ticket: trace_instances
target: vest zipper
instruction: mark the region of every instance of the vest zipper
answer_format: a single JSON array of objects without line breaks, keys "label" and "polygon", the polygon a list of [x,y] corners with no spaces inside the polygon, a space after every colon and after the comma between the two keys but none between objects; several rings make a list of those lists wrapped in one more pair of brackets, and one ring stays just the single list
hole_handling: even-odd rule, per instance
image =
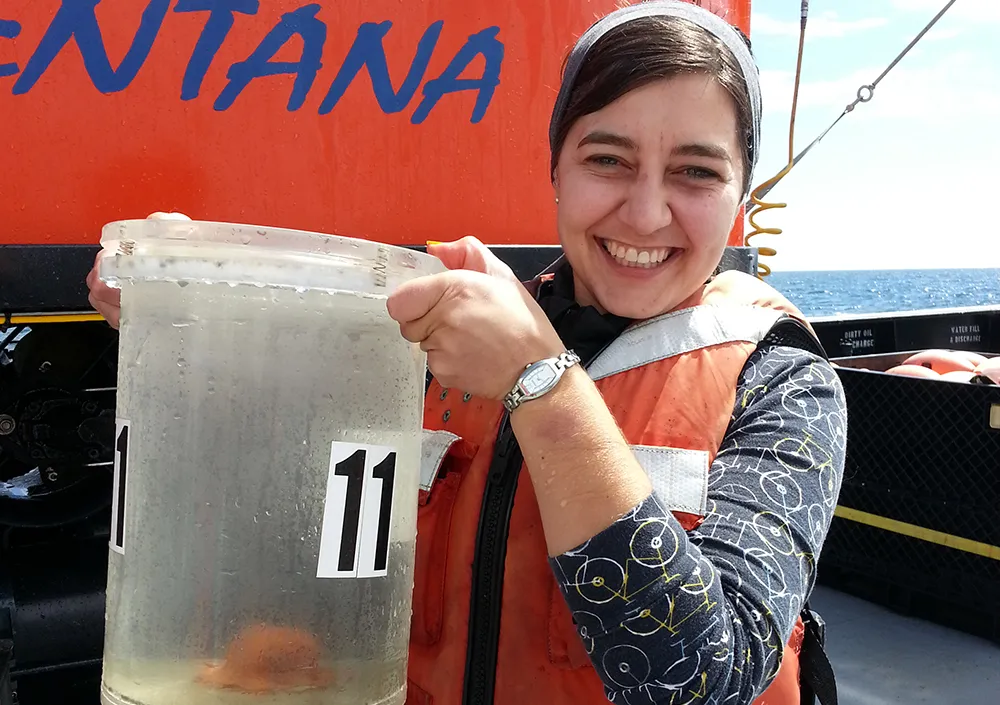
[{"label": "vest zipper", "polygon": [[501,424],[483,496],[472,568],[466,665],[464,678],[463,705],[492,705],[494,697],[506,553],[510,522],[523,457],[505,411]]},{"label": "vest zipper", "polygon": [[[510,524],[519,476],[523,462],[523,455],[509,422],[509,414],[505,411],[502,418],[482,500],[472,570],[466,664],[463,689],[462,705],[494,705],[496,670],[498,655],[505,563]],[[581,364],[587,368],[612,342],[612,337]],[[540,285],[533,294],[537,302],[543,292]]]}]

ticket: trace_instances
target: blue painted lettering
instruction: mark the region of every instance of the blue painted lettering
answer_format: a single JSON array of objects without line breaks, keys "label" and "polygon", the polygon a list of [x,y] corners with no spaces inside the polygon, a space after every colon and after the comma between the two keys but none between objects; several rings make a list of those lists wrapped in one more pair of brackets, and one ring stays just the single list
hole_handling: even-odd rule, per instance
[{"label": "blue painted lettering", "polygon": [[63,48],[74,38],[82,56],[85,67],[96,88],[103,93],[109,94],[124,90],[133,81],[149,54],[169,7],[170,0],[151,0],[142,15],[139,27],[129,49],[117,70],[113,69],[104,46],[99,25],[96,18],[95,9],[101,0],[63,0],[42,40],[13,87],[13,94],[22,95],[31,89]]},{"label": "blue painted lettering", "polygon": [[[214,104],[215,110],[225,110],[230,107],[241,92],[256,78],[284,74],[292,74],[296,76],[288,105],[288,111],[296,111],[302,106],[322,65],[321,60],[327,33],[326,25],[315,17],[321,5],[310,4],[283,15],[278,25],[272,29],[257,48],[245,61],[234,64],[228,71],[229,82]],[[271,58],[296,34],[303,39],[302,57],[296,62],[271,62]]]},{"label": "blue painted lettering", "polygon": [[[14,21],[0,19],[0,38],[14,39],[20,34],[21,28],[20,24]],[[16,75],[20,71],[16,63],[7,63],[5,64],[0,64],[0,77]]]},{"label": "blue painted lettering", "polygon": [[[504,54],[504,45],[496,39],[500,27],[490,27],[470,36],[467,42],[439,77],[426,83],[422,91],[424,97],[411,118],[412,124],[421,124],[444,94],[476,89],[478,93],[471,120],[473,124],[482,120],[495,92],[500,82],[500,72]],[[477,79],[463,79],[459,78],[463,72],[479,54],[487,61],[482,77]]]},{"label": "blue painted lettering", "polygon": [[235,13],[254,15],[259,11],[259,0],[178,0],[173,12],[181,13],[198,12],[210,12],[209,16],[194,49],[182,81],[181,99],[186,101],[199,97],[202,84],[213,60],[225,41],[235,22]]},{"label": "blue painted lettering", "polygon": [[[175,13],[207,13],[203,28],[195,44],[181,80],[180,100],[188,101],[199,98],[212,64],[235,27],[237,15],[257,16],[261,0],[148,0],[127,52],[117,68],[112,67],[95,11],[103,0],[61,0],[37,46],[22,68],[16,63],[0,64],[0,77],[17,76],[11,90],[15,96],[30,92],[64,49],[75,41],[90,81],[104,95],[123,91],[133,82],[150,55],[172,3]],[[384,114],[400,113],[411,104],[423,82],[422,95],[410,122],[422,124],[445,94],[476,90],[477,95],[470,120],[473,124],[482,121],[499,85],[505,47],[498,39],[499,27],[490,27],[471,35],[439,76],[425,82],[426,74],[444,28],[444,20],[430,24],[420,38],[405,74],[400,66],[398,90],[390,75],[384,42],[394,24],[389,20],[361,24],[343,63],[339,66],[317,112],[324,115],[332,112],[363,70],[367,71],[378,106]],[[321,69],[328,27],[318,16],[323,3],[314,2],[284,14],[247,58],[230,66],[226,74],[228,81],[212,105],[216,111],[227,111],[255,79],[281,75],[294,76],[286,110],[297,111],[304,105]],[[17,39],[22,33],[21,23],[0,18],[0,39]],[[277,61],[273,59],[297,38],[303,41],[298,61]],[[480,55],[486,62],[480,78],[461,78]]]},{"label": "blue painted lettering", "polygon": [[355,41],[319,109],[319,114],[327,114],[332,111],[361,69],[367,66],[374,94],[384,113],[396,113],[401,111],[409,104],[425,74],[443,27],[443,21],[434,22],[425,32],[418,44],[412,64],[398,92],[393,89],[384,49],[383,40],[392,25],[389,21],[378,23],[366,23],[360,26]]}]

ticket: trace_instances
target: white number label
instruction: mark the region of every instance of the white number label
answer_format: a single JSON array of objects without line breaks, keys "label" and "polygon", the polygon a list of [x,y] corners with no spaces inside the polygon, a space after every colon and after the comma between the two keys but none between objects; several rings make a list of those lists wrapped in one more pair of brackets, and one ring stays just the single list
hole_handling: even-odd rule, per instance
[{"label": "white number label", "polygon": [[116,419],[116,435],[114,459],[112,505],[110,548],[117,553],[124,554],[124,535],[126,511],[126,505],[125,501],[128,469],[128,456],[130,424],[128,420]]},{"label": "white number label", "polygon": [[383,577],[387,575],[388,550],[392,520],[393,495],[397,452],[391,447],[333,442],[332,447],[317,570],[317,578],[356,578]]}]

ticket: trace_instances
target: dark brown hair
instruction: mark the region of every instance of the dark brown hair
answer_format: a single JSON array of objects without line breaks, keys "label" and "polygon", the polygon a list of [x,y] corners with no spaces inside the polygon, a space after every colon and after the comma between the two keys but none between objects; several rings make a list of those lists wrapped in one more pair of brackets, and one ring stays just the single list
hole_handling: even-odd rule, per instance
[{"label": "dark brown hair", "polygon": [[[566,108],[555,128],[555,137],[552,143],[551,170],[553,174],[568,133],[578,119],[605,107],[627,93],[655,81],[687,74],[704,74],[712,77],[731,95],[736,110],[738,135],[742,143],[743,192],[748,192],[751,175],[753,135],[753,120],[749,94],[739,63],[725,44],[709,32],[685,19],[668,16],[654,16],[633,19],[610,31],[598,40],[590,50],[580,69]],[[740,32],[744,40],[749,47],[749,40]]]}]

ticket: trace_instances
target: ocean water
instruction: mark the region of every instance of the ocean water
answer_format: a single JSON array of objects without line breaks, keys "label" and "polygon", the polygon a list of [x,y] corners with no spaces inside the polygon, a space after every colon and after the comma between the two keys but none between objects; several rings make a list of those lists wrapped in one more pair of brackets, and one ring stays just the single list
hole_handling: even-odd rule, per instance
[{"label": "ocean water", "polygon": [[774,272],[764,280],[781,292],[807,316],[827,316],[844,314],[873,313],[985,305],[1000,305],[1000,269],[955,269],[933,270],[917,270]]}]

